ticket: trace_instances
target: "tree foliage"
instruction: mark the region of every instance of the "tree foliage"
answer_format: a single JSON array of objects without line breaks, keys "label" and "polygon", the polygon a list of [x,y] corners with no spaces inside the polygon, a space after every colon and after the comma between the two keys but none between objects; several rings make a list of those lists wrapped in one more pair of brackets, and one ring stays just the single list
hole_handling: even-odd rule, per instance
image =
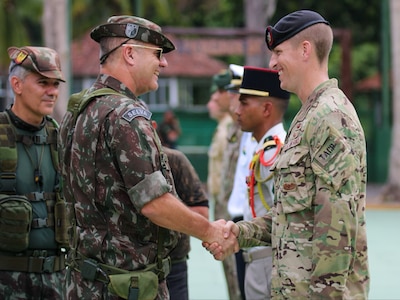
[{"label": "tree foliage", "polygon": [[317,11],[328,20],[333,28],[350,28],[353,34],[353,41],[355,45],[366,42],[379,42],[380,12],[381,0],[351,0],[329,1],[307,0],[287,1],[289,0],[278,0],[277,5],[277,10],[272,20],[274,23],[283,16],[293,11],[301,9],[311,9]]},{"label": "tree foliage", "polygon": [[[71,0],[71,7],[72,23],[71,21],[72,38],[77,38],[91,30],[96,25],[106,21],[109,16],[121,14],[139,15],[154,21],[162,26],[193,27],[243,27],[245,23],[244,18],[244,1],[218,0],[113,0],[105,1],[83,0]],[[372,73],[371,69],[379,69],[377,59],[379,51],[380,5],[380,0],[352,0],[330,1],[302,0],[278,0],[275,14],[270,23],[274,24],[278,19],[286,14],[299,9],[312,9],[319,12],[328,19],[334,28],[351,28],[353,35],[353,50],[354,78],[356,80]],[[11,45],[42,44],[41,24],[40,23],[42,11],[43,0],[0,0],[0,19],[2,23],[0,27],[0,62],[7,62],[6,48]]]},{"label": "tree foliage", "polygon": [[0,0],[0,66],[4,67],[8,65],[9,59],[7,53],[7,48],[11,46],[22,46],[26,44],[40,44],[40,18],[42,10],[42,0]]}]

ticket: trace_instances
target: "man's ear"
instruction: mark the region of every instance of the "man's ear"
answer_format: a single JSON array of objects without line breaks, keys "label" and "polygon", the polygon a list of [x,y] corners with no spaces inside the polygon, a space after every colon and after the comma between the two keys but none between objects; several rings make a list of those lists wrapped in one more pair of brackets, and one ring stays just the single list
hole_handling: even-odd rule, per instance
[{"label": "man's ear", "polygon": [[308,41],[303,41],[302,46],[302,55],[304,59],[308,59],[310,56],[312,50],[312,46],[310,42]]},{"label": "man's ear", "polygon": [[126,61],[131,65],[135,64],[134,63],[135,57],[135,52],[133,48],[134,47],[123,47],[122,52],[123,50],[123,56]]},{"label": "man's ear", "polygon": [[23,81],[19,78],[16,76],[12,76],[10,80],[11,87],[14,93],[20,95],[22,92],[22,87]]},{"label": "man's ear", "polygon": [[264,116],[268,116],[270,113],[271,109],[271,105],[270,101],[263,99],[261,105]]}]

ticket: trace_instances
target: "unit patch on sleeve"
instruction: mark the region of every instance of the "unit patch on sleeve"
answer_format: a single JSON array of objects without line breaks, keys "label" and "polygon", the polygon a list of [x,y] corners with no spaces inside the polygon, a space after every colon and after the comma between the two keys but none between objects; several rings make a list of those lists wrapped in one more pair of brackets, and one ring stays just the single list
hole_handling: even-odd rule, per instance
[{"label": "unit patch on sleeve", "polygon": [[137,108],[133,108],[123,114],[122,118],[129,122],[131,122],[134,118],[139,117],[143,117],[149,120],[151,119],[152,114],[151,112],[147,110],[142,108],[136,107]]},{"label": "unit patch on sleeve", "polygon": [[315,157],[316,161],[318,161],[320,165],[324,167],[325,166],[338,154],[342,151],[343,151],[343,149],[333,138],[329,138],[318,152]]}]

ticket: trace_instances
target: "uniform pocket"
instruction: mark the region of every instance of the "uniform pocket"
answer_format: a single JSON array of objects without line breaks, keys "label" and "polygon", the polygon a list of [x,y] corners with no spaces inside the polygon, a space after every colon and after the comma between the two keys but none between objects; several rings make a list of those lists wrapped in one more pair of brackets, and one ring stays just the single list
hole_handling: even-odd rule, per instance
[{"label": "uniform pocket", "polygon": [[276,179],[276,187],[284,213],[290,213],[302,210],[311,206],[312,200],[310,189],[312,189],[312,184],[311,184],[313,176],[311,171],[308,147],[298,147],[290,149],[286,152],[281,154],[278,161],[275,166],[275,171],[278,175]]}]

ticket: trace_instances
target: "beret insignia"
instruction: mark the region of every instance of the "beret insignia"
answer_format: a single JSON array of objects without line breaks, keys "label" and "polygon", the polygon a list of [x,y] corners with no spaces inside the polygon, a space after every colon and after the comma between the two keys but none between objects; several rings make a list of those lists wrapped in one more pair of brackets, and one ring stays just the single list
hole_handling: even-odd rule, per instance
[{"label": "beret insignia", "polygon": [[138,25],[129,23],[130,24],[126,24],[125,35],[130,38],[135,38],[138,32],[139,27]]},{"label": "beret insignia", "polygon": [[273,41],[272,33],[271,32],[272,29],[269,25],[266,29],[266,42],[269,47],[272,45]]}]

